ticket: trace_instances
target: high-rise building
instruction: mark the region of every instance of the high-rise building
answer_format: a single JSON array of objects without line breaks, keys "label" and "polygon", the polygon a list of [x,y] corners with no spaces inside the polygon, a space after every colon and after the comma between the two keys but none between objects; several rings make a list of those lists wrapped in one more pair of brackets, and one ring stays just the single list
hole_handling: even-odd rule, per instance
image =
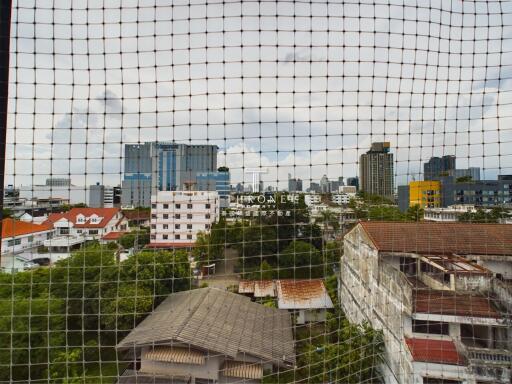
[{"label": "high-rise building", "polygon": [[121,203],[121,196],[122,190],[120,186],[113,187],[102,185],[99,182],[94,185],[89,185],[89,207],[94,208],[111,208],[120,207]]},{"label": "high-rise building", "polygon": [[330,190],[331,186],[328,177],[324,174],[320,180],[320,187],[321,193],[329,193],[332,191]]},{"label": "high-rise building", "polygon": [[372,144],[371,148],[367,153],[360,155],[360,186],[361,190],[367,193],[392,198],[394,194],[394,168],[393,155],[390,151],[390,142],[378,142]]},{"label": "high-rise building", "polygon": [[56,178],[50,177],[52,178],[47,178],[45,184],[47,186],[56,187],[71,186],[71,179],[69,178]]},{"label": "high-rise building", "polygon": [[196,186],[197,190],[202,191],[215,191],[219,194],[220,207],[225,208],[229,207],[230,191],[230,176],[229,169],[225,167],[220,167],[217,171],[213,172],[201,172],[197,174],[196,179]]},{"label": "high-rise building", "polygon": [[451,155],[447,155],[442,157],[432,157],[428,162],[424,163],[424,181],[433,180],[437,180],[441,177],[446,176],[454,176],[456,167],[456,157]]},{"label": "high-rise building", "polygon": [[189,145],[170,142],[150,142],[142,144],[125,144],[125,163],[122,199],[122,206],[138,206],[149,207],[151,203],[151,196],[160,191],[184,190],[186,186],[196,182],[197,174],[201,172],[214,172],[217,167],[217,153],[218,147],[214,145]]},{"label": "high-rise building", "polygon": [[359,179],[356,175],[356,177],[351,177],[347,178],[347,185],[350,186],[354,186],[356,189],[356,191],[359,190]]},{"label": "high-rise building", "polygon": [[466,169],[456,169],[455,172],[455,177],[457,178],[466,177],[470,177],[472,181],[476,181],[480,180],[480,168],[478,167],[470,167]]},{"label": "high-rise building", "polygon": [[299,178],[291,178],[291,176],[292,175],[288,174],[288,192],[302,192],[302,188],[303,188],[302,184],[302,180]]},{"label": "high-rise building", "polygon": [[319,193],[321,192],[321,188],[319,183],[311,182],[310,185],[309,192]]}]

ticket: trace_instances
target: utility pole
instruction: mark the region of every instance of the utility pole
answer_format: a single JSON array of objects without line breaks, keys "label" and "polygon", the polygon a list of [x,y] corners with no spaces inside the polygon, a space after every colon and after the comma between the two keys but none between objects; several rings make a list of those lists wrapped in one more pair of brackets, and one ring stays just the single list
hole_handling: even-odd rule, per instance
[{"label": "utility pole", "polygon": [[[0,164],[0,237],[1,239],[3,214],[3,205],[5,174],[6,143],[7,133],[8,94],[9,84],[9,65],[10,43],[11,16],[12,4],[12,0],[0,0]],[[0,246],[1,249],[1,241]]]}]

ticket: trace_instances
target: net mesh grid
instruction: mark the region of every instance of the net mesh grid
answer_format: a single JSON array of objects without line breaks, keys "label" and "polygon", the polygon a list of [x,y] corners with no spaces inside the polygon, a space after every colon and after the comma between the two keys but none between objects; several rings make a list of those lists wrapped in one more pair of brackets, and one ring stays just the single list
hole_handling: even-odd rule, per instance
[{"label": "net mesh grid", "polygon": [[[504,1],[250,1],[90,0],[86,1],[14,0],[12,8],[2,247],[0,286],[0,382],[185,382],[190,379],[247,382],[260,379],[228,377],[222,362],[241,359],[262,367],[262,382],[462,382],[479,376],[506,383],[512,369],[501,365],[493,371],[474,363],[466,347],[485,349],[502,362],[510,362],[510,327],[500,320],[486,328],[476,315],[459,327],[458,339],[442,316],[413,319],[392,311],[396,286],[382,282],[380,269],[369,262],[352,264],[360,280],[377,273],[378,289],[390,291],[389,303],[374,303],[370,286],[360,288],[344,271],[351,266],[341,261],[352,243],[343,237],[361,220],[388,222],[419,221],[424,209],[400,211],[394,201],[401,196],[398,187],[426,179],[423,164],[434,156],[454,155],[459,169],[479,168],[479,178],[490,181],[511,173],[511,63],[512,3]],[[261,312],[253,307],[257,321],[230,304],[214,307],[221,299],[215,289],[201,306],[220,310],[203,317],[204,326],[191,330],[193,343],[155,339],[145,344],[202,352],[208,361],[220,362],[217,368],[185,370],[145,364],[141,348],[120,348],[121,342],[174,293],[210,287],[237,293],[240,281],[297,281],[322,279],[334,308],[309,311],[314,320],[302,325],[300,311],[290,312],[289,324],[278,337],[263,324],[276,321],[279,294],[251,300],[274,311]],[[229,168],[230,209],[220,208],[218,197],[204,196],[215,211],[192,248],[176,244],[193,240],[181,229],[196,224],[179,205],[193,204],[177,195],[154,193],[159,189],[194,190],[199,184],[188,169],[175,173],[175,187],[148,186],[126,170],[128,145],[171,142],[190,146],[217,145],[216,163],[207,171]],[[332,203],[340,177],[362,177],[363,156],[377,142],[390,142],[390,176],[391,193],[359,195],[340,205]],[[477,296],[506,320],[510,309],[495,289],[510,290],[510,231],[505,223],[500,236],[482,241],[502,243],[503,257],[500,266],[478,262],[491,271],[486,289],[461,289],[455,307]],[[131,213],[130,225],[116,216],[107,229],[62,227],[66,214],[90,205],[95,184],[111,188],[111,204]],[[441,364],[419,374],[412,361],[421,347],[405,339],[453,340],[460,361]],[[504,192],[489,211],[477,210],[462,217],[469,222],[506,222],[512,197]],[[228,356],[221,345],[224,321],[242,336],[253,331],[252,343],[242,346],[238,356]],[[154,146],[151,170],[146,172],[142,153],[135,157],[136,168],[154,180],[162,178],[163,161],[180,157]],[[25,222],[42,223],[41,214],[52,214],[45,234],[7,236],[8,220],[12,220],[12,233],[23,233]],[[264,345],[295,350],[292,364],[258,355]],[[424,354],[443,359],[453,358],[452,344],[427,344]],[[447,286],[446,274],[423,267],[421,273],[433,273],[430,287]],[[388,259],[396,268],[389,276],[409,271],[408,260]],[[123,232],[112,242],[102,238],[106,232]],[[132,196],[149,188],[153,199],[145,199]],[[288,191],[297,178],[303,182],[299,192]],[[50,250],[58,245],[72,248],[65,254]],[[46,258],[50,265],[35,266],[31,260]],[[360,301],[345,303],[351,290]],[[160,246],[174,236],[174,249]],[[187,161],[199,161],[200,155],[190,153]],[[63,199],[41,204],[49,197]],[[370,318],[372,310],[383,318]],[[377,307],[367,312],[367,302]],[[319,198],[307,203],[307,195]],[[102,206],[107,195],[101,190]]]}]

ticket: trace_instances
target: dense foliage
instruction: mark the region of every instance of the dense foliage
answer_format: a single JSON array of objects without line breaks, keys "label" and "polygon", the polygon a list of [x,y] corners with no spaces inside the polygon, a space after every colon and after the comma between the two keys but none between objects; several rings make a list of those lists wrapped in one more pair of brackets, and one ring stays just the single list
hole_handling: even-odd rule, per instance
[{"label": "dense foliage", "polygon": [[[141,252],[120,263],[116,259],[113,247],[94,244],[72,254],[68,259],[60,261],[50,268],[41,268],[31,271],[0,275],[0,381],[18,380],[23,381],[51,378],[53,382],[73,382],[70,378],[86,375],[88,370],[97,370],[98,361],[108,359],[114,362],[118,359],[112,349],[116,343],[170,293],[190,288],[190,269],[186,252]],[[85,346],[74,350],[73,346]]]},{"label": "dense foliage", "polygon": [[484,223],[499,223],[500,219],[505,219],[510,217],[509,211],[500,207],[496,207],[491,209],[484,209],[480,208],[475,211],[477,212],[467,212],[461,215],[458,220],[461,222]]}]

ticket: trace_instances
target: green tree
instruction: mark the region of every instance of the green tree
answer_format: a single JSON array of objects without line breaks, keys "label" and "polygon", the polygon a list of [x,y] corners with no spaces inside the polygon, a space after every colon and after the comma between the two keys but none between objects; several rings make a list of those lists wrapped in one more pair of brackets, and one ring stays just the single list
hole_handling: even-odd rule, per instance
[{"label": "green tree", "polygon": [[322,276],[324,268],[320,251],[315,247],[309,243],[302,241],[293,241],[288,246],[278,257],[279,275],[280,278],[313,278]]},{"label": "green tree", "polygon": [[150,235],[149,231],[145,230],[136,230],[125,234],[120,237],[119,243],[123,248],[127,249],[135,247],[138,249],[141,249],[150,242]]},{"label": "green tree", "polygon": [[419,221],[423,220],[424,214],[424,209],[420,207],[419,203],[414,205],[409,207],[406,213],[405,214],[407,220],[412,221]]}]

